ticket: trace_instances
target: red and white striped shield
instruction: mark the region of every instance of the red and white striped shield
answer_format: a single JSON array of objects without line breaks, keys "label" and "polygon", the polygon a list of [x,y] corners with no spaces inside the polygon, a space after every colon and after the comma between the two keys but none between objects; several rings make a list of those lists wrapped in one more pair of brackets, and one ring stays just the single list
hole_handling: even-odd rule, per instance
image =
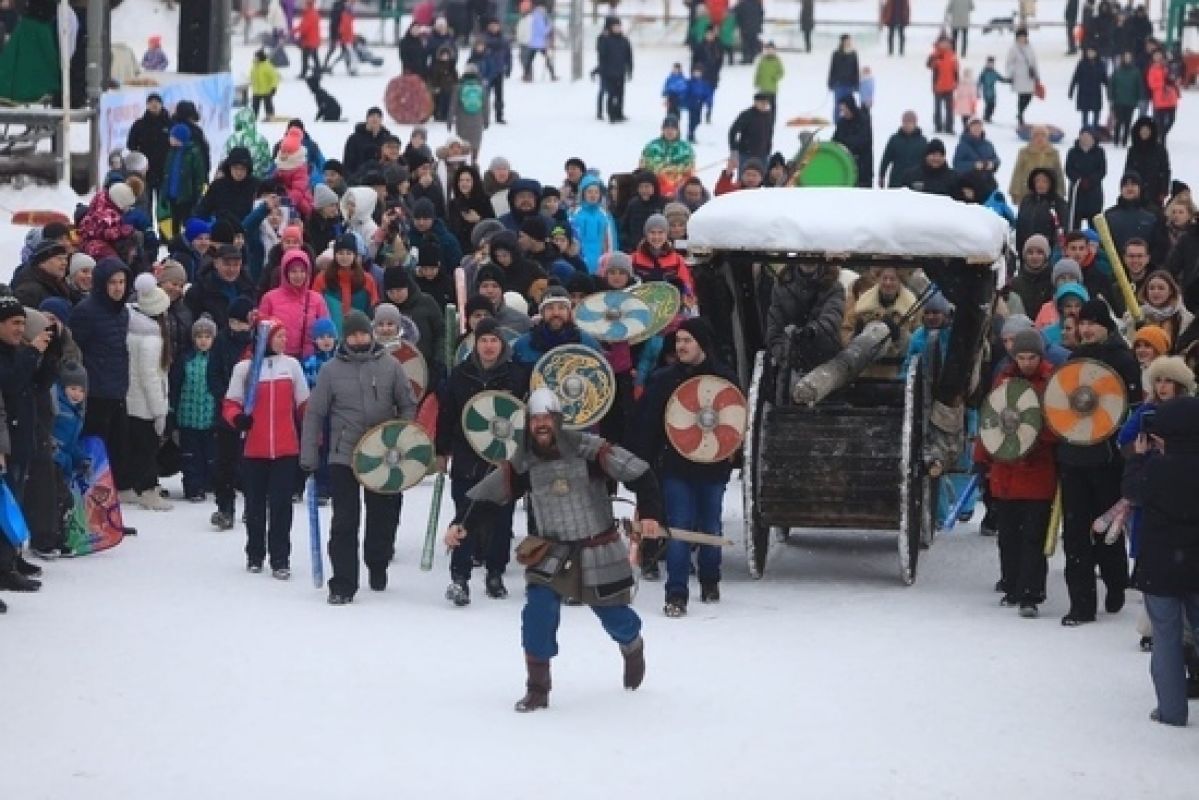
[{"label": "red and white striped shield", "polygon": [[729,458],[740,446],[744,437],[747,418],[747,401],[741,391],[731,382],[718,376],[704,375],[688,379],[674,391],[667,403],[664,420],[667,438],[673,447],[688,460],[700,463],[713,463]]}]

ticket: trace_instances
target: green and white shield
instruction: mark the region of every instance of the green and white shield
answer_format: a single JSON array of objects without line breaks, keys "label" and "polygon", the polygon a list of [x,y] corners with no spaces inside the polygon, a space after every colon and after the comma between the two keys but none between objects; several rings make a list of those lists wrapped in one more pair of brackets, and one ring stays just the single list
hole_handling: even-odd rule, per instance
[{"label": "green and white shield", "polygon": [[422,426],[401,420],[392,420],[376,426],[363,435],[353,453],[352,466],[356,478],[365,488],[380,494],[397,494],[416,484],[427,474],[434,460],[434,446]]},{"label": "green and white shield", "polygon": [[979,436],[985,450],[998,461],[1013,461],[1021,459],[1031,451],[1045,423],[1039,398],[1032,384],[1020,378],[1012,378],[990,392],[980,410],[980,423]]},{"label": "green and white shield", "polygon": [[487,390],[475,395],[464,405],[461,420],[462,429],[466,440],[473,450],[483,459],[494,464],[512,458],[516,452],[525,427],[526,408],[524,403],[507,392]]}]

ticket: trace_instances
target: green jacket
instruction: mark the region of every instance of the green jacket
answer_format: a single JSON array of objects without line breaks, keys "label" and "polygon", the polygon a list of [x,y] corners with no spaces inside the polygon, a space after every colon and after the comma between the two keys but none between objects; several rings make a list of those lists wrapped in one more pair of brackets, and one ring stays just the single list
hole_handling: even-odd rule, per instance
[{"label": "green jacket", "polygon": [[668,167],[675,168],[682,168],[689,171],[695,167],[695,156],[692,146],[686,141],[680,138],[670,142],[661,136],[650,141],[644,148],[641,154],[641,166],[657,173]]},{"label": "green jacket", "polygon": [[1112,105],[1117,105],[1135,107],[1141,100],[1145,92],[1143,78],[1139,69],[1134,65],[1122,65],[1115,70],[1110,79],[1109,94]]},{"label": "green jacket", "polygon": [[273,166],[269,142],[257,131],[255,115],[251,107],[245,106],[238,110],[234,118],[234,132],[227,141],[225,148],[226,157],[234,147],[246,147],[251,154],[253,162],[253,173],[256,178],[265,179]]},{"label": "green jacket", "polygon": [[776,55],[763,55],[758,62],[754,76],[755,91],[777,95],[778,87],[785,74],[785,70],[781,59]]},{"label": "green jacket", "polygon": [[728,13],[722,21],[718,37],[722,44],[727,48],[733,48],[738,45],[739,37],[739,30],[736,18],[732,13]]}]

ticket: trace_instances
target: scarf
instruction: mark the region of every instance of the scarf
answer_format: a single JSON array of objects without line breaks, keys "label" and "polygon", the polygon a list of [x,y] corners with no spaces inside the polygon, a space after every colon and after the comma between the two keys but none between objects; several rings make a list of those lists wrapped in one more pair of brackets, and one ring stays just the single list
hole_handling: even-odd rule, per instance
[{"label": "scarf", "polygon": [[1141,306],[1142,311],[1146,320],[1154,324],[1160,325],[1176,316],[1179,312],[1179,303],[1177,302],[1169,306],[1161,308],[1155,307],[1145,302]]}]

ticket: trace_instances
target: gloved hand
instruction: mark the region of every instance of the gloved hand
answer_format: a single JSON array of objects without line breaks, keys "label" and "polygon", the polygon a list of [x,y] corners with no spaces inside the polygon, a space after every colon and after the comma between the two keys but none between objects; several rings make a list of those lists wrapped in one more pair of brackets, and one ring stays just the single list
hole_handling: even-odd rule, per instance
[{"label": "gloved hand", "polygon": [[234,419],[234,426],[238,431],[245,432],[250,430],[253,424],[253,417],[244,413],[239,413]]},{"label": "gloved hand", "polygon": [[889,317],[880,320],[885,323],[889,331],[889,339],[893,342],[899,342],[901,335],[901,329],[897,321]]},{"label": "gloved hand", "polygon": [[154,417],[153,423],[155,432],[159,438],[163,437],[166,429],[166,423],[167,421],[165,416]]}]

